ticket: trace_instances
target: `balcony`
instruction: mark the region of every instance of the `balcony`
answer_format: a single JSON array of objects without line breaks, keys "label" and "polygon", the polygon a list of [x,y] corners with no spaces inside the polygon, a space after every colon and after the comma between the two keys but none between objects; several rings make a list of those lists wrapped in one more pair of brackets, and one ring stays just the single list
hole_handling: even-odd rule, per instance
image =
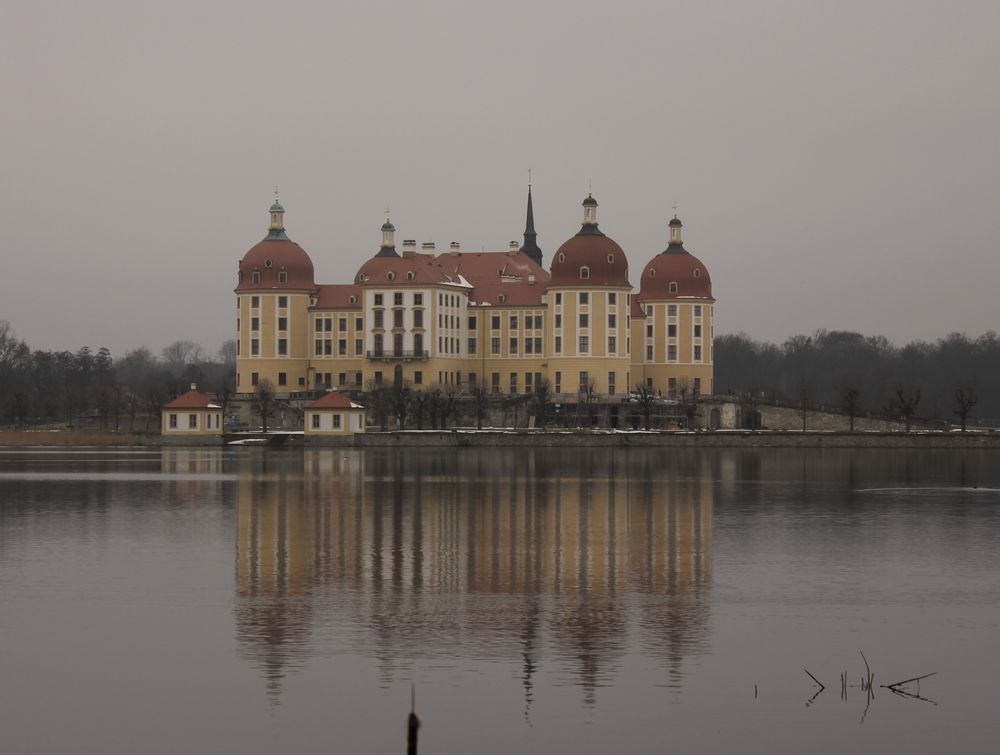
[{"label": "balcony", "polygon": [[408,362],[425,360],[429,358],[429,352],[426,350],[417,351],[409,350],[398,350],[391,349],[387,350],[382,350],[366,351],[366,357],[371,361],[377,361],[386,362],[399,361]]}]

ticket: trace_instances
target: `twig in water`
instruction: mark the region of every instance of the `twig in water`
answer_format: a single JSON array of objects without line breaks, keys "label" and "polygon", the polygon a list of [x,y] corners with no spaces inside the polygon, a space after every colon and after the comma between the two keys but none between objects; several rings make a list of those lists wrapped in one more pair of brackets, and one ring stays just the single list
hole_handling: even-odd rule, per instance
[{"label": "twig in water", "polygon": [[806,669],[804,669],[805,673],[821,688],[820,691],[826,688],[817,678]]},{"label": "twig in water", "polygon": [[933,672],[923,675],[907,679],[894,683],[886,685],[879,685],[883,688],[894,690],[900,687],[913,682],[917,682],[919,688],[919,681],[935,675],[938,672]]}]

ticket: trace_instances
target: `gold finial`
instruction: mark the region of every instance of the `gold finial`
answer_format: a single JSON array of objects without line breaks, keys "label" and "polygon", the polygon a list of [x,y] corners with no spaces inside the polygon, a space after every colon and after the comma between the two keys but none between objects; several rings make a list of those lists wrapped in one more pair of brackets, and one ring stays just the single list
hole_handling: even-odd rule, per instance
[{"label": "gold finial", "polygon": [[528,184],[529,190],[532,186],[532,170],[530,167],[528,170],[528,180],[529,178]]},{"label": "gold finial", "polygon": [[385,213],[386,220],[388,221],[390,216],[390,208],[388,204],[387,204],[384,211]]},{"label": "gold finial", "polygon": [[588,176],[588,194],[592,195],[592,178]]},{"label": "gold finial", "polygon": [[676,200],[672,203],[672,207],[674,214],[675,219],[677,215],[678,204]]},{"label": "gold finial", "polygon": [[274,192],[275,200],[277,203],[279,196],[279,189],[277,184],[276,183],[274,187]]}]

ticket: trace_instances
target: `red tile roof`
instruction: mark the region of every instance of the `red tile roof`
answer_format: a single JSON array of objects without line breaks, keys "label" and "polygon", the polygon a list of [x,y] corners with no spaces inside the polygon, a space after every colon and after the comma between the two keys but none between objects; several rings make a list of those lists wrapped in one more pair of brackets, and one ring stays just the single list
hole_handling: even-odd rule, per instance
[{"label": "red tile roof", "polygon": [[[361,309],[361,290],[359,286],[351,284],[325,284],[318,286],[317,297],[317,302],[313,309]],[[350,303],[353,295],[355,303]]]},{"label": "red tile roof", "polygon": [[[624,252],[618,244],[603,234],[599,233],[581,233],[567,240],[557,251],[551,265],[552,275],[551,286],[576,286],[593,288],[607,286],[631,288],[628,278],[628,262]],[[581,278],[582,267],[588,268],[589,278]]]},{"label": "red tile roof", "polygon": [[371,258],[363,264],[355,278],[355,282],[362,285],[387,286],[443,285],[456,284],[460,281],[448,275],[443,265],[431,255],[417,254],[407,257],[388,256]]},{"label": "red tile roof", "polygon": [[[711,279],[706,267],[700,260],[677,245],[680,251],[674,251],[674,246],[657,255],[645,266],[640,283],[639,300],[661,300],[683,298],[699,298],[712,300]],[[671,293],[669,289],[670,283],[677,283],[677,292]]]},{"label": "red tile roof", "polygon": [[[315,288],[313,264],[309,256],[298,244],[286,239],[265,239],[254,246],[245,254],[239,265],[239,270],[242,275],[237,287],[238,291],[267,289],[310,290]],[[287,282],[279,283],[279,276],[282,272],[286,273]],[[260,282],[254,283],[253,278],[254,271],[260,275]]]},{"label": "red tile roof", "polygon": [[215,404],[209,400],[207,396],[196,390],[192,389],[174,399],[163,406],[163,410],[172,409],[222,409],[219,405]]},{"label": "red tile roof", "polygon": [[348,395],[336,391],[332,391],[327,393],[319,399],[307,405],[305,409],[363,409],[364,407],[353,402]]},{"label": "red tile roof", "polygon": [[455,256],[443,254],[437,258],[449,274],[462,277],[473,286],[469,302],[479,305],[506,306],[541,306],[541,298],[549,281],[550,275],[521,251],[513,255],[505,252],[465,252]]}]

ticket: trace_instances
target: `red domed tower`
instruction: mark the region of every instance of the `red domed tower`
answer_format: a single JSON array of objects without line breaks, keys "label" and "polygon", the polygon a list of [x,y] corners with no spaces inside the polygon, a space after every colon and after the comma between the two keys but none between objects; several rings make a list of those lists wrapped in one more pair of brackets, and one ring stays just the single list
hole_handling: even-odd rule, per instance
[{"label": "red domed tower", "polygon": [[633,313],[633,348],[632,371],[648,385],[668,396],[675,397],[683,393],[690,395],[710,395],[713,389],[713,354],[712,349],[714,300],[712,293],[711,278],[704,264],[684,248],[682,238],[683,225],[676,214],[668,223],[669,239],[667,248],[652,259],[643,270],[636,307]]},{"label": "red domed tower", "polygon": [[628,261],[622,248],[599,229],[597,218],[597,201],[589,194],[582,204],[584,212],[581,230],[557,249],[551,264],[551,278],[546,291],[552,337],[548,351],[550,380],[556,393],[575,393],[594,390],[598,394],[613,395],[627,392],[630,380],[628,330],[631,285],[628,279]]},{"label": "red domed tower", "polygon": [[237,392],[250,393],[263,381],[268,380],[279,394],[302,390],[308,385],[308,313],[311,298],[316,294],[313,264],[309,256],[300,246],[289,239],[284,228],[284,209],[275,194],[275,200],[269,210],[270,224],[266,237],[247,252],[240,261],[236,288],[238,344],[237,369]]}]

